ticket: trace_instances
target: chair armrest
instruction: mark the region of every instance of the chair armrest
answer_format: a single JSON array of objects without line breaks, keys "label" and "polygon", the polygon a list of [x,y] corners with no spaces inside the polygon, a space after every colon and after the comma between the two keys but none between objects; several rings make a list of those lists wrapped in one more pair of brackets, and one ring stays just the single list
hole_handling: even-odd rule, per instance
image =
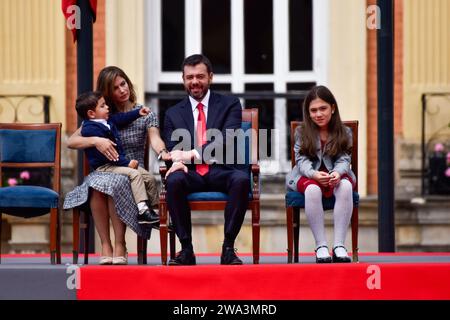
[{"label": "chair armrest", "polygon": [[260,190],[259,186],[260,184],[259,177],[260,169],[259,164],[253,164],[251,165],[252,181],[252,189],[253,199],[255,200],[259,200],[260,196]]},{"label": "chair armrest", "polygon": [[251,170],[253,175],[259,175],[260,169],[260,168],[259,164],[252,164],[251,166]]},{"label": "chair armrest", "polygon": [[167,172],[167,167],[164,165],[159,167],[159,172],[163,179],[164,178],[165,180],[165,176]]}]

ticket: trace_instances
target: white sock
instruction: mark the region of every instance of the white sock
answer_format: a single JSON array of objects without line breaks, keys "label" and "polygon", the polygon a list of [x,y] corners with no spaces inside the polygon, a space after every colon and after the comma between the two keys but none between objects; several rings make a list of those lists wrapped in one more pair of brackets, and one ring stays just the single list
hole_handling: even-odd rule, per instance
[{"label": "white sock", "polygon": [[143,214],[147,209],[148,211],[148,207],[145,201],[144,201],[137,203],[137,204],[139,212],[139,214]]},{"label": "white sock", "polygon": [[316,257],[319,258],[325,258],[330,257],[330,255],[327,247],[322,247],[318,249],[317,249],[316,253]]},{"label": "white sock", "polygon": [[322,204],[322,192],[320,188],[316,185],[309,185],[305,191],[305,213],[309,223],[312,232],[315,239],[316,248],[323,245],[326,245],[326,239],[324,221],[324,212]]},{"label": "white sock", "polygon": [[334,247],[339,246],[343,246],[345,242],[345,239],[350,222],[352,214],[353,206],[352,186],[349,180],[343,178],[339,183],[334,190],[334,194],[336,199],[334,209]]}]

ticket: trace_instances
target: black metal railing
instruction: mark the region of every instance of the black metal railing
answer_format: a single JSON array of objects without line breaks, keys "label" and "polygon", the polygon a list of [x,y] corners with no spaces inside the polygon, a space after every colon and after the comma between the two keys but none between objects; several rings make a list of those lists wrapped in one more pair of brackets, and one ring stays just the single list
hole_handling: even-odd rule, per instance
[{"label": "black metal railing", "polygon": [[[240,93],[226,92],[217,90],[216,92],[228,95],[232,95],[240,98],[256,100],[260,99],[265,100],[279,98],[290,99],[296,99],[303,100],[306,95],[309,91],[291,91],[284,93],[276,93],[272,91],[248,91],[244,93]],[[154,99],[171,100],[182,99],[186,97],[186,92],[177,90],[178,91],[170,91],[148,92],[147,91],[145,95],[146,99]]]},{"label": "black metal railing", "polygon": [[[48,95],[25,95],[0,95],[0,121],[13,123],[22,122],[21,115],[32,116],[33,122],[39,122],[50,123],[50,101],[51,97]],[[5,168],[3,173],[4,175],[0,181],[0,187],[10,185],[8,181],[10,178],[16,181],[20,184],[37,184],[45,186],[51,186],[50,173],[50,168],[39,168],[24,170],[24,168]],[[21,179],[20,177],[23,171],[29,172],[30,179]]]},{"label": "black metal railing", "polygon": [[[444,173],[447,160],[445,156],[445,152],[450,152],[450,92],[441,92],[437,93],[423,93],[421,97],[422,105],[422,116],[421,149],[422,153],[421,166],[421,192],[422,196],[429,194],[450,194],[450,177],[446,177]],[[446,141],[442,144],[443,150],[438,152],[431,148],[431,144],[440,141]],[[427,126],[427,119],[434,118],[434,127]]]},{"label": "black metal railing", "polygon": [[[0,95],[0,117],[2,120],[2,122],[22,122],[20,118],[20,114],[24,114],[31,115],[38,117],[42,115],[42,120],[45,124],[50,122],[50,101],[51,97],[48,95]],[[11,114],[10,120],[8,120],[8,115]],[[12,111],[8,113],[8,109]]]},{"label": "black metal railing", "polygon": [[[286,128],[288,128],[291,121],[296,121],[303,120],[302,107],[302,103],[308,92],[305,90],[290,90],[284,93],[278,93],[271,91],[248,91],[241,93],[237,93],[226,91],[212,89],[216,92],[237,97],[246,101],[244,107],[248,108],[255,107],[259,108],[259,129],[273,129],[275,125],[274,119],[276,112],[283,112],[275,108],[275,99],[283,99],[286,101],[284,113],[286,111]],[[145,100],[148,104],[152,100],[158,100],[158,116],[160,123],[160,129],[164,131],[164,119],[166,110],[171,106],[183,99],[187,96],[186,92],[178,90],[164,90],[157,92],[147,92],[145,95]],[[268,147],[268,157],[272,152],[271,146],[272,136],[269,134],[267,143]],[[289,128],[285,140],[288,151],[290,147],[290,133]],[[286,155],[287,160],[290,160],[290,151]]]}]

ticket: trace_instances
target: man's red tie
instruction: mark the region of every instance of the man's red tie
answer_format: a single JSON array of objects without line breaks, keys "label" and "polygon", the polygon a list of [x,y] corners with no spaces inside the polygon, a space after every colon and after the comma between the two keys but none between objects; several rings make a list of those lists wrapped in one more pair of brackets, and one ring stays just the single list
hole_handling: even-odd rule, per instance
[{"label": "man's red tie", "polygon": [[[204,105],[200,103],[197,105],[198,113],[197,126],[196,130],[197,140],[197,144],[199,147],[203,146],[206,142],[206,118],[203,109]],[[202,176],[206,174],[209,170],[209,168],[207,164],[197,164],[196,167],[196,172],[200,175]]]}]

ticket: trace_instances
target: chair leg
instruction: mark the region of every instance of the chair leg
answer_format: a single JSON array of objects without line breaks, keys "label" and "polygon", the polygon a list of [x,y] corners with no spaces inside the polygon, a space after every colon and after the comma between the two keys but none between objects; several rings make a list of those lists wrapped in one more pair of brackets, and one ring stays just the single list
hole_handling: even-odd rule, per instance
[{"label": "chair leg", "polygon": [[169,233],[169,240],[170,254],[170,258],[173,259],[176,257],[176,248],[175,230],[173,225],[172,224],[172,229]]},{"label": "chair leg", "polygon": [[84,264],[88,264],[89,254],[89,244],[90,238],[89,240],[90,218],[88,212],[84,211],[83,214],[84,218],[83,225],[84,233],[83,231],[84,241],[84,249],[83,247],[84,253]]},{"label": "chair leg", "polygon": [[73,231],[72,229],[73,235],[73,245],[72,243],[73,251],[73,264],[78,264],[79,246],[80,225],[80,216],[79,209],[74,207],[73,212]]},{"label": "chair leg", "polygon": [[353,262],[357,262],[359,261],[358,252],[359,248],[358,247],[358,227],[359,229],[358,222],[359,224],[358,217],[359,211],[357,207],[355,207],[354,206],[351,220],[352,238],[352,260]]},{"label": "chair leg", "polygon": [[286,210],[287,233],[287,247],[288,263],[292,263],[293,253],[293,207],[287,207]]},{"label": "chair leg", "polygon": [[2,232],[2,214],[0,211],[0,265],[1,263],[1,253],[2,255],[1,248],[1,242],[2,236],[1,238]]},{"label": "chair leg", "polygon": [[298,208],[293,208],[293,233],[294,239],[293,237],[294,245],[294,262],[297,263],[299,262],[299,239],[300,219],[300,209]]},{"label": "chair leg", "polygon": [[161,257],[161,261],[162,265],[167,265],[167,235],[168,231],[167,222],[167,206],[165,202],[164,203],[160,200],[159,210],[160,216],[160,237]]},{"label": "chair leg", "polygon": [[62,218],[60,214],[59,207],[57,210],[57,240],[57,245],[56,249],[57,259],[57,264],[61,264],[61,241],[62,223]]},{"label": "chair leg", "polygon": [[143,264],[142,247],[143,243],[142,242],[142,238],[139,236],[137,236],[137,255],[138,265],[142,265]]},{"label": "chair leg", "polygon": [[57,262],[57,234],[58,216],[58,212],[57,208],[51,208],[50,215],[50,256],[51,264],[56,264]]},{"label": "chair leg", "polygon": [[259,201],[255,201],[255,202],[252,207],[252,230],[253,252],[253,263],[255,264],[259,264],[259,259],[260,253],[259,255],[260,243],[260,206]]},{"label": "chair leg", "polygon": [[138,257],[138,264],[140,265],[147,264],[147,239],[139,236],[137,238]]},{"label": "chair leg", "polygon": [[146,265],[147,263],[147,254],[148,242],[146,238],[143,238],[143,247],[142,245],[143,253],[143,264]]}]

